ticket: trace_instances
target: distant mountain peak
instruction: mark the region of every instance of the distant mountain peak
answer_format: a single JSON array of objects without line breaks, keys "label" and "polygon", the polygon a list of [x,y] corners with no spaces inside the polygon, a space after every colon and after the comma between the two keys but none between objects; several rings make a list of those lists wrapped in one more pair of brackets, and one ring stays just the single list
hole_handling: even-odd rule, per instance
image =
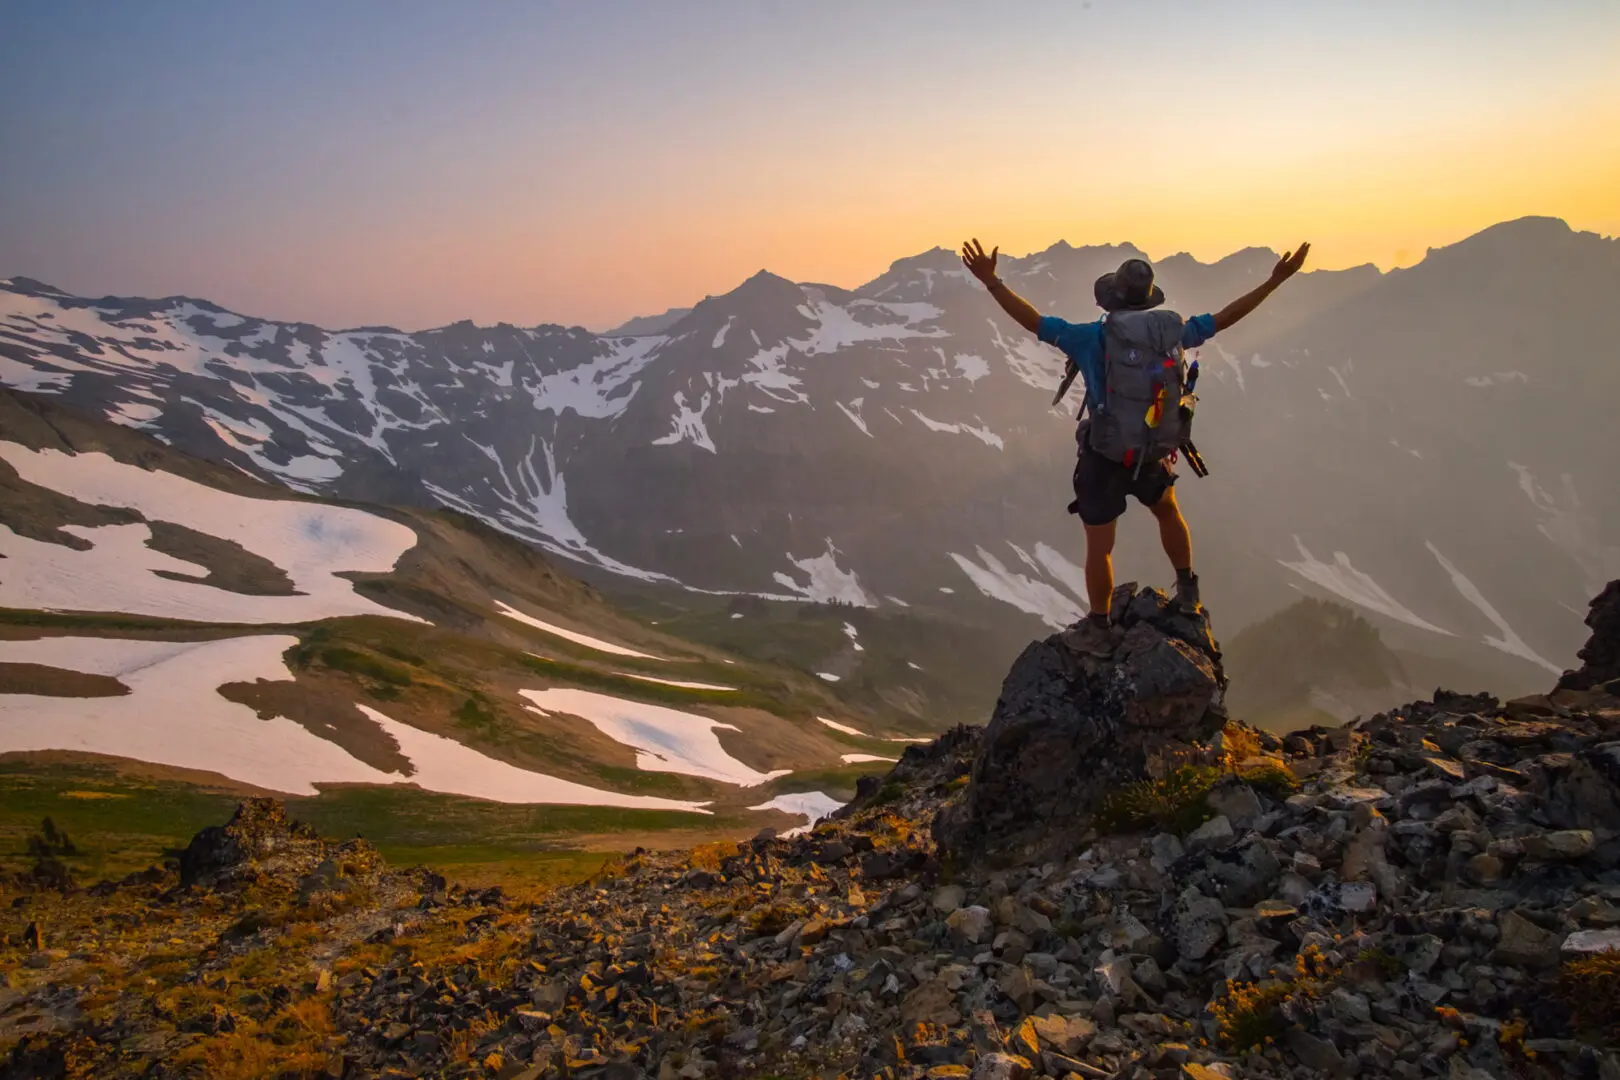
[{"label": "distant mountain peak", "polygon": [[0,285],[16,293],[37,295],[46,294],[65,296],[72,295],[65,291],[41,281],[24,276],[18,276],[2,281]]}]

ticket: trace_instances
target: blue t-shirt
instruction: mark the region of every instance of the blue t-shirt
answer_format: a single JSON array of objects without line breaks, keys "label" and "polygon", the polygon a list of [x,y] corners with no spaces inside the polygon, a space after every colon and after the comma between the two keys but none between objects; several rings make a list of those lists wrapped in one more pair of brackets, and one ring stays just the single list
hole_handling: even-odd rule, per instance
[{"label": "blue t-shirt", "polygon": [[[1056,346],[1075,364],[1086,386],[1085,402],[1089,405],[1095,403],[1097,393],[1103,382],[1103,324],[1101,319],[1093,322],[1075,324],[1054,316],[1045,316],[1040,319],[1038,337],[1041,342]],[[1184,349],[1197,348],[1215,335],[1217,329],[1213,315],[1205,314],[1186,320],[1181,343]]]}]

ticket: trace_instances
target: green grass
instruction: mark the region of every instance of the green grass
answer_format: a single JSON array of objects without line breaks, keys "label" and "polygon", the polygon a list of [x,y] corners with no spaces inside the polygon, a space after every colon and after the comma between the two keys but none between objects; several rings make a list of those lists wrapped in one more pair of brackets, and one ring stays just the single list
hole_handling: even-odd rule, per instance
[{"label": "green grass", "polygon": [[[42,629],[140,631],[216,631],[248,628],[244,624],[215,624],[165,618],[96,613],[78,614],[4,608],[0,608],[0,625],[20,626]],[[252,625],[255,631],[265,630],[260,625]]]},{"label": "green grass", "polygon": [[47,815],[74,838],[82,855],[63,860],[82,878],[118,877],[161,861],[166,851],[183,846],[195,832],[208,825],[224,823],[240,799],[236,796],[179,783],[154,783],[119,777],[111,766],[48,766],[12,761],[0,763],[0,861],[19,870],[31,864],[26,855],[26,839]]},{"label": "green grass", "polygon": [[[585,837],[606,848],[652,842],[661,834],[740,836],[751,830],[752,814],[708,814],[581,806],[514,806],[402,788],[345,787],[310,797],[285,797],[289,813],[334,840],[365,836],[395,865],[425,864],[457,880],[545,883],[581,879],[598,869],[607,853],[580,849]],[[0,866],[18,871],[32,865],[25,844],[47,816],[72,837],[82,854],[65,859],[81,882],[120,876],[149,867],[186,845],[200,828],[226,823],[242,796],[171,780],[147,780],[124,774],[110,764],[49,764],[17,760],[0,762]]]},{"label": "green grass", "polygon": [[835,797],[852,798],[859,778],[868,775],[886,775],[893,767],[893,762],[869,762],[831,768],[796,771],[772,783],[769,789],[772,795],[788,792],[819,790]]},{"label": "green grass", "polygon": [[1205,766],[1181,766],[1162,779],[1151,779],[1127,785],[1110,793],[1103,801],[1096,815],[1097,824],[1107,832],[1156,827],[1179,833],[1190,832],[1210,817],[1206,798],[1208,791],[1222,777],[1221,769]]}]

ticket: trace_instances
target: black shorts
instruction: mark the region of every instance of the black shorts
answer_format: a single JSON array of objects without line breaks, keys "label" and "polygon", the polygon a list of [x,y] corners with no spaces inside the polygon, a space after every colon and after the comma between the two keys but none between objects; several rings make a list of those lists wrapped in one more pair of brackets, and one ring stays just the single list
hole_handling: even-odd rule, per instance
[{"label": "black shorts", "polygon": [[1082,445],[1073,475],[1074,501],[1069,504],[1068,511],[1078,515],[1086,526],[1102,526],[1113,522],[1125,512],[1127,495],[1133,496],[1146,507],[1156,505],[1174,483],[1176,477],[1169,464],[1163,460],[1143,464],[1140,469],[1113,461]]}]

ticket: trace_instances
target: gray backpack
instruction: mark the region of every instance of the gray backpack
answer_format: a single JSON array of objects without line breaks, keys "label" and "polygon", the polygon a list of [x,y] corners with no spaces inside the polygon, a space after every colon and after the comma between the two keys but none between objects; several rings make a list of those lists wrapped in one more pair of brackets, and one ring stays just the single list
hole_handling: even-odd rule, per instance
[{"label": "gray backpack", "polygon": [[1186,392],[1187,369],[1181,342],[1185,320],[1175,312],[1158,309],[1143,311],[1121,311],[1108,314],[1103,321],[1104,357],[1104,386],[1095,396],[1089,435],[1090,448],[1106,457],[1129,466],[1160,460],[1176,452],[1190,435],[1192,398]]}]

